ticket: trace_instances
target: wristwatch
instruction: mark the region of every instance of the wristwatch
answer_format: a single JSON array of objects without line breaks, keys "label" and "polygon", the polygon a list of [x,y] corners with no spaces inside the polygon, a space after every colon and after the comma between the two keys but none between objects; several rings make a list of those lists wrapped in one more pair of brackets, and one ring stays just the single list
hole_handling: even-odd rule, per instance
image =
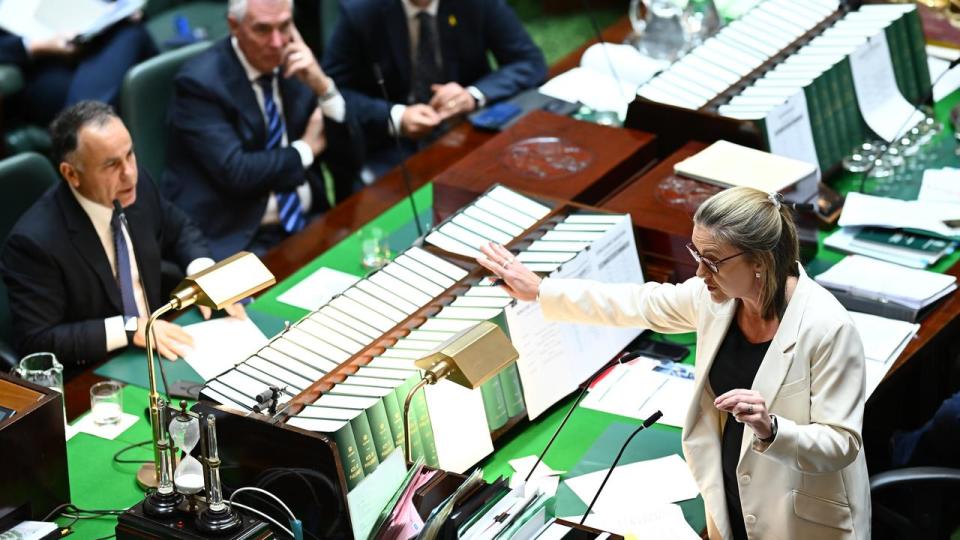
[{"label": "wristwatch", "polygon": [[138,329],[139,323],[139,318],[131,316],[126,318],[124,322],[124,328],[126,332],[128,340],[128,344],[132,345],[134,341],[134,337]]},{"label": "wristwatch", "polygon": [[778,427],[777,416],[770,414],[771,422],[771,433],[769,437],[765,438],[759,438],[760,441],[766,444],[772,443],[775,439],[778,431]]}]

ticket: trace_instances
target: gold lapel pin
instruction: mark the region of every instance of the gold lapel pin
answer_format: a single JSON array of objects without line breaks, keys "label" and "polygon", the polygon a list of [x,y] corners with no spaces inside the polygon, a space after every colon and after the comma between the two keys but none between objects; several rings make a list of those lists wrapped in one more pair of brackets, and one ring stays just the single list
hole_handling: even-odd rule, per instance
[{"label": "gold lapel pin", "polygon": [[448,18],[448,23],[450,27],[454,27],[457,26],[457,20],[455,16],[456,15],[451,14]]}]

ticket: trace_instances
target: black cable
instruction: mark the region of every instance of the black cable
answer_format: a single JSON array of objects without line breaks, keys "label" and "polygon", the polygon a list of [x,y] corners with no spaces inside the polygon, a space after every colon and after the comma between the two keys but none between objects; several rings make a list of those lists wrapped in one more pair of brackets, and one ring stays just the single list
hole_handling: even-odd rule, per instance
[{"label": "black cable", "polygon": [[113,456],[113,461],[117,463],[130,464],[138,464],[153,463],[153,460],[132,460],[120,459],[120,456],[135,448],[141,447],[152,444],[152,439],[138,443],[129,445],[116,452]]}]

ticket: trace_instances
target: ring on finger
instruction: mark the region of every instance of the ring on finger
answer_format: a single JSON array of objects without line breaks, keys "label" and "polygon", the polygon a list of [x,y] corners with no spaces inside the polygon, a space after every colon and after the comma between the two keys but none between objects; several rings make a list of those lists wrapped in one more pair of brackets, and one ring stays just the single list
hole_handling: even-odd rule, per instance
[{"label": "ring on finger", "polygon": [[453,109],[454,108],[457,106],[457,101],[454,99],[452,99],[447,102],[447,108]]},{"label": "ring on finger", "polygon": [[753,405],[748,405],[748,414],[754,414],[754,409]]}]

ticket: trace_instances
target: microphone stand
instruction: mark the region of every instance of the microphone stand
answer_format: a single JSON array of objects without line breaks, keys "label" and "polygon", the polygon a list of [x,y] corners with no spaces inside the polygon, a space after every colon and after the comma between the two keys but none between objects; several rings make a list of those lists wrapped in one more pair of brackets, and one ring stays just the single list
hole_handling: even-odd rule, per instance
[{"label": "microphone stand", "polygon": [[536,463],[530,470],[524,481],[528,482],[536,468],[538,467],[579,404],[583,399],[593,383],[603,374],[607,372],[608,367],[613,363],[621,364],[626,361],[629,361],[642,355],[641,353],[634,351],[622,354],[613,361],[607,363],[593,375],[588,380],[574,402],[569,408],[564,418],[553,434],[545,447],[538,456]]},{"label": "microphone stand", "polygon": [[[400,128],[394,123],[393,118],[388,109],[388,115],[387,115],[389,127],[393,133],[393,137],[397,151],[401,158],[399,165],[402,177],[411,207],[418,236],[418,239],[424,236],[423,228],[419,220],[419,213],[414,198],[414,194],[410,172],[406,165],[406,161],[403,156],[404,152],[402,146]],[[373,62],[372,66],[373,68],[375,77],[383,99],[389,104],[389,97],[381,68],[378,62]]]},{"label": "microphone stand", "polygon": [[599,496],[602,492],[606,484],[620,460],[627,447],[634,437],[641,431],[648,428],[658,421],[662,416],[662,412],[658,410],[641,424],[638,428],[634,430],[621,447],[614,461],[608,471],[604,479],[581,519],[579,524],[584,525],[586,518],[590,513]]}]

